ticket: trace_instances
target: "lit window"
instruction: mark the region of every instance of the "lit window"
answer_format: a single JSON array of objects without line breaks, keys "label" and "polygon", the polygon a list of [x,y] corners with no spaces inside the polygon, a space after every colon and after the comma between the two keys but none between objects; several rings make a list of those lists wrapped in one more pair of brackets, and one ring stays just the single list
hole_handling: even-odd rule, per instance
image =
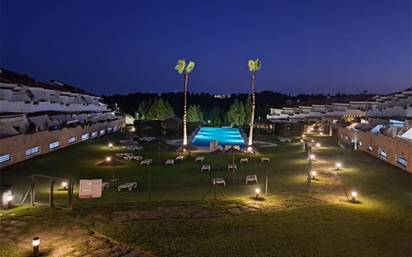
[{"label": "lit window", "polygon": [[89,139],[89,135],[90,134],[86,133],[82,135],[81,140],[84,141],[88,139]]},{"label": "lit window", "polygon": [[30,148],[25,151],[25,156],[28,157],[34,155],[38,153],[40,153],[40,146],[38,146]]},{"label": "lit window", "polygon": [[108,133],[112,132],[113,129],[110,127],[107,128]]},{"label": "lit window", "polygon": [[76,142],[76,137],[72,137],[68,139],[68,144],[72,144]]},{"label": "lit window", "polygon": [[92,132],[91,136],[92,138],[96,138],[97,136],[97,132]]},{"label": "lit window", "polygon": [[6,154],[4,155],[0,155],[0,164],[6,163],[7,162],[11,160],[11,154]]},{"label": "lit window", "polygon": [[60,142],[59,141],[55,141],[55,142],[49,144],[49,149],[52,150],[58,148],[59,148],[60,144]]},{"label": "lit window", "polygon": [[407,167],[408,163],[407,159],[402,156],[403,155],[398,155],[397,158],[397,162],[400,166],[405,167]]},{"label": "lit window", "polygon": [[386,160],[387,158],[387,154],[385,150],[381,148],[379,148],[378,153],[379,157],[380,157]]},{"label": "lit window", "polygon": [[369,144],[368,149],[369,151],[373,151],[373,147],[370,145]]},{"label": "lit window", "polygon": [[103,129],[101,130],[100,131],[100,135],[104,135],[105,134],[105,130]]}]

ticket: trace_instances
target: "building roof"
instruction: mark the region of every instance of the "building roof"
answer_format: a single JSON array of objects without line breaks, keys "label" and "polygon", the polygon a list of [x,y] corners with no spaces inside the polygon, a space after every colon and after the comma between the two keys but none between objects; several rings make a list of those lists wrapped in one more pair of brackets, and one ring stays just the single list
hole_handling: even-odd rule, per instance
[{"label": "building roof", "polygon": [[52,83],[47,83],[36,80],[30,77],[26,74],[20,74],[0,67],[0,83],[6,83],[21,84],[30,87],[34,87],[52,90],[74,93],[90,95],[93,95],[83,90],[73,86],[63,83],[56,81],[52,81]]}]

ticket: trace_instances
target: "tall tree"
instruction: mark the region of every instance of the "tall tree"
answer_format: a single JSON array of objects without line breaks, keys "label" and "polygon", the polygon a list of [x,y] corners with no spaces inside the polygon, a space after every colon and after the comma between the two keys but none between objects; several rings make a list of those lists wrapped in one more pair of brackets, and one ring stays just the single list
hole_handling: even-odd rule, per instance
[{"label": "tall tree", "polygon": [[250,72],[252,76],[252,105],[251,118],[249,134],[248,143],[248,150],[252,150],[253,144],[253,133],[255,113],[256,103],[255,97],[256,89],[255,83],[256,81],[256,73],[260,70],[261,66],[261,63],[259,59],[255,59],[257,60],[249,60],[248,63],[248,67]]},{"label": "tall tree", "polygon": [[174,117],[174,112],[172,108],[169,103],[164,101],[160,98],[161,99],[155,99],[147,114],[147,118],[155,120],[164,120],[169,118]]},{"label": "tall tree", "polygon": [[234,126],[239,127],[243,125],[245,121],[245,117],[246,115],[244,107],[242,102],[240,102],[236,99],[234,103],[230,106],[229,110],[226,115],[226,118],[228,122],[231,126]]},{"label": "tall tree", "polygon": [[143,100],[139,105],[137,109],[138,117],[138,119],[146,119],[151,105],[151,101],[149,100]]},{"label": "tall tree", "polygon": [[192,61],[190,61],[186,66],[186,62],[185,59],[179,59],[175,68],[175,69],[179,74],[183,74],[184,88],[184,95],[183,116],[183,140],[182,144],[184,149],[187,145],[187,97],[188,81],[189,75],[194,68],[196,64]]}]

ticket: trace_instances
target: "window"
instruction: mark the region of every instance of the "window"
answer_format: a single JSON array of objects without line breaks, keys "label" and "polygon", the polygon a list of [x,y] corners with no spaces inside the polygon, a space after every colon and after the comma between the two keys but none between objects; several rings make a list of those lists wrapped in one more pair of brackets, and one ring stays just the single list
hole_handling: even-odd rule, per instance
[{"label": "window", "polygon": [[118,131],[118,129],[119,129],[116,125],[113,129],[114,132]]},{"label": "window", "polygon": [[5,155],[0,155],[0,164],[6,163],[7,162],[11,160],[11,154],[3,154]]},{"label": "window", "polygon": [[82,135],[81,140],[84,141],[88,139],[89,139],[89,135],[90,134],[86,133]]},{"label": "window", "polygon": [[72,137],[68,139],[68,144],[72,144],[76,142],[76,137]]},{"label": "window", "polygon": [[55,141],[55,142],[49,144],[49,149],[52,150],[59,148],[60,144],[60,142],[59,141]]},{"label": "window", "polygon": [[100,135],[104,135],[105,134],[105,130],[103,129],[101,130],[100,131]]},{"label": "window", "polygon": [[359,146],[362,146],[362,141],[359,141]]},{"label": "window", "polygon": [[91,136],[92,138],[96,138],[97,136],[97,132],[92,132]]},{"label": "window", "polygon": [[387,158],[387,154],[385,150],[381,148],[379,148],[378,153],[379,157],[381,157],[381,158],[386,160]]},{"label": "window", "polygon": [[25,156],[28,157],[34,155],[38,153],[40,153],[40,146],[38,146],[30,148],[25,151]]},{"label": "window", "polygon": [[408,163],[407,159],[402,156],[403,155],[398,155],[397,158],[397,162],[400,166],[405,167],[407,167]]},{"label": "window", "polygon": [[368,148],[369,151],[373,151],[373,149],[372,145],[369,145]]},{"label": "window", "polygon": [[110,127],[107,128],[108,133],[110,133],[112,130],[112,128]]}]

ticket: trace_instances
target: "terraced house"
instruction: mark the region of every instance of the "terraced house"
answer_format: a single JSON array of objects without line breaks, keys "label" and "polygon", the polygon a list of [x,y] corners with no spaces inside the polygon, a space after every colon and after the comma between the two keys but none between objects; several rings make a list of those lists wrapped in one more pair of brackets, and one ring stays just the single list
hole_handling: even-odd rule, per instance
[{"label": "terraced house", "polygon": [[58,81],[47,83],[37,81],[27,76],[0,68],[0,168],[43,154],[80,142],[114,132],[124,126],[124,118],[116,115],[108,109],[107,105],[101,102],[101,98],[88,93],[82,90]]},{"label": "terraced house", "polygon": [[359,150],[367,152],[407,171],[412,173],[412,87],[403,91],[386,95],[377,95],[363,101],[351,101],[344,103],[330,103],[322,105],[318,105],[291,107],[287,107],[279,109],[271,109],[267,118],[273,122],[317,122],[323,124],[328,130],[331,135],[334,129],[337,133],[339,144],[349,147],[355,150]]}]

